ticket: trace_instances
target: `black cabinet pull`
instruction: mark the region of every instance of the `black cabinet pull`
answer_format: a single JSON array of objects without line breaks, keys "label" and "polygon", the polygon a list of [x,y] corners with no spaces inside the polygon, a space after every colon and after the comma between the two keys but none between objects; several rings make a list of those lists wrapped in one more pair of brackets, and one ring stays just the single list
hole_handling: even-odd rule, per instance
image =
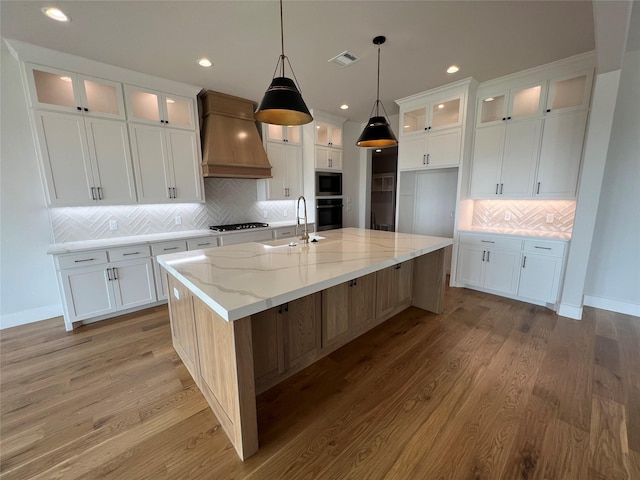
[{"label": "black cabinet pull", "polygon": [[551,109],[547,109],[546,111],[547,113],[551,112]]},{"label": "black cabinet pull", "polygon": [[102,188],[103,187],[97,187],[98,195],[98,199],[101,200],[103,199]]},{"label": "black cabinet pull", "polygon": [[284,309],[285,312],[288,312],[289,310],[289,305],[290,304],[286,303]]},{"label": "black cabinet pull", "polygon": [[502,120],[505,121],[506,121],[506,117],[503,117]]},{"label": "black cabinet pull", "polygon": [[538,182],[537,185],[537,192],[535,193],[539,194],[540,192],[540,188],[541,182]]},{"label": "black cabinet pull", "polygon": [[538,246],[534,246],[534,248],[539,249],[548,250],[552,250],[552,248],[550,247],[544,247]]},{"label": "black cabinet pull", "polygon": [[82,111],[82,107],[78,106],[77,105],[77,110],[80,111]]},{"label": "black cabinet pull", "polygon": [[500,187],[500,194],[503,194],[503,185],[501,182]]},{"label": "black cabinet pull", "polygon": [[108,278],[108,281],[112,281],[113,280],[111,274],[111,270],[112,269],[108,268],[106,270]]},{"label": "black cabinet pull", "polygon": [[142,252],[126,252],[128,253],[123,253],[123,256],[127,256],[136,255],[140,254]]},{"label": "black cabinet pull", "polygon": [[86,112],[90,111],[88,109],[88,108],[85,107],[84,110]]},{"label": "black cabinet pull", "polygon": [[96,259],[94,258],[87,258],[89,259],[75,260],[74,263],[80,263],[84,262],[93,261]]},{"label": "black cabinet pull", "polygon": [[178,249],[178,248],[176,245],[175,247],[171,247],[163,248],[163,251],[169,251]]},{"label": "black cabinet pull", "polygon": [[480,241],[483,243],[489,243],[494,244],[495,242],[496,241],[482,240]]},{"label": "black cabinet pull", "polygon": [[91,187],[90,189],[91,193],[91,196],[92,200],[96,200],[97,199],[95,193],[95,187]]},{"label": "black cabinet pull", "polygon": [[118,280],[117,272],[117,268],[113,267],[112,270],[113,274],[113,278],[114,280]]},{"label": "black cabinet pull", "polygon": [[482,258],[482,262],[486,261],[485,260],[485,253],[487,252],[483,250]]},{"label": "black cabinet pull", "polygon": [[508,115],[507,120],[509,120],[513,117],[509,116]]},{"label": "black cabinet pull", "polygon": [[497,182],[496,186],[496,190],[495,192],[496,196],[498,194],[499,184]]},{"label": "black cabinet pull", "polygon": [[488,263],[490,260],[490,251],[485,252],[487,253],[486,260]]},{"label": "black cabinet pull", "polygon": [[523,259],[522,268],[525,268],[526,266],[526,256],[524,256]]}]

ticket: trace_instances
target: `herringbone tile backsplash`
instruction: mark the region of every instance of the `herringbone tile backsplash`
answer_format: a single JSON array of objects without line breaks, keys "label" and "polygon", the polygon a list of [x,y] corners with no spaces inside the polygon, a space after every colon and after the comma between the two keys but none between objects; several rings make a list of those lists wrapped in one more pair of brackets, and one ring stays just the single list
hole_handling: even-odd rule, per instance
[{"label": "herringbone tile backsplash", "polygon": [[[571,200],[475,200],[472,221],[472,226],[494,227],[503,229],[526,230],[571,233],[573,228],[575,214],[576,202]],[[547,219],[548,214],[553,214],[553,221],[548,224]],[[510,215],[510,220],[504,219]]]},{"label": "herringbone tile backsplash", "polygon": [[[214,225],[247,222],[278,222],[295,219],[295,201],[258,201],[256,180],[246,179],[232,179],[208,178],[204,180],[206,204],[172,204],[90,207],[56,208],[50,209],[51,222],[56,243],[146,234],[205,229],[210,225]],[[113,231],[109,229],[109,220],[117,220],[119,229]],[[180,215],[182,224],[176,226],[175,217]]]}]

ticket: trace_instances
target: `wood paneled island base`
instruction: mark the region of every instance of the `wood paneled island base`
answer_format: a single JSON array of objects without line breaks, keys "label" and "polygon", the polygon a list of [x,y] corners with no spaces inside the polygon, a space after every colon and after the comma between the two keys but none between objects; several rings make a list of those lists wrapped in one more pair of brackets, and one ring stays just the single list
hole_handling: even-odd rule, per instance
[{"label": "wood paneled island base", "polygon": [[[169,306],[174,347],[220,422],[241,459],[246,459],[258,450],[256,395],[306,367],[360,335],[412,305],[437,313],[442,312],[445,286],[444,249],[452,243],[450,239],[402,234],[345,229],[327,233],[326,243],[313,251],[309,246],[299,246],[300,251],[280,250],[274,245],[248,244],[160,257],[160,263],[169,274]],[[219,260],[238,255],[249,260],[254,266],[241,265],[221,278],[221,284],[228,285],[243,281],[248,269],[254,268],[263,281],[271,273],[264,265],[269,263],[273,277],[293,267],[278,265],[270,248],[283,253],[289,260],[292,253],[304,256],[305,281],[301,288],[313,292],[299,297],[295,291],[284,303],[274,300],[268,309],[254,304],[265,302],[263,296],[252,305],[241,307],[256,310],[252,314],[229,320],[216,311],[223,307],[213,298],[203,298],[214,274],[206,273],[207,282],[202,281],[202,263],[208,264],[213,271],[220,268]],[[302,278],[300,257],[298,258],[296,280]],[[339,267],[317,274],[330,263]],[[238,295],[248,296],[249,284]],[[360,249],[353,241],[360,238]],[[267,289],[274,285],[260,285]]]}]

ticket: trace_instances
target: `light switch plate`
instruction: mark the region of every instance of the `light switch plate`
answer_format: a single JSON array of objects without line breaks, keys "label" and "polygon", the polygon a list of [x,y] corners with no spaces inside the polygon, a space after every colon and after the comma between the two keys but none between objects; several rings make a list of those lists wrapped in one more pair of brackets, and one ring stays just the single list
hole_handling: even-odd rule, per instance
[{"label": "light switch plate", "polygon": [[182,223],[182,219],[180,215],[176,215],[175,218],[175,225],[181,225]]},{"label": "light switch plate", "polygon": [[173,294],[175,298],[179,300],[180,299],[180,295],[178,290],[174,286],[173,290]]},{"label": "light switch plate", "polygon": [[505,211],[504,216],[504,220],[506,221],[510,221],[511,219],[511,212],[509,211]]},{"label": "light switch plate", "polygon": [[118,224],[117,220],[110,220],[109,223],[109,229],[112,231],[114,231],[118,229]]},{"label": "light switch plate", "polygon": [[546,215],[546,223],[553,223],[554,221],[554,214],[552,213],[550,213]]}]

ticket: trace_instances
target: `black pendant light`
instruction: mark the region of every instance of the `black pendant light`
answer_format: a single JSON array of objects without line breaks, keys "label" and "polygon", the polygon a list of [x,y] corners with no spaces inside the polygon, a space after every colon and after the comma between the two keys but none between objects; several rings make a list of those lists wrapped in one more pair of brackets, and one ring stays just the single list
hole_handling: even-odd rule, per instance
[{"label": "black pendant light", "polygon": [[[312,121],[313,119],[306,105],[296,84],[298,83],[288,58],[284,53],[283,15],[282,4],[282,0],[280,0],[281,40],[281,54],[278,59],[274,73],[274,77],[263,98],[255,114],[255,119],[263,123],[289,126],[306,124]],[[285,59],[288,64],[295,81],[289,78],[285,77]],[[280,66],[281,76],[277,77],[275,76],[278,70]]]},{"label": "black pendant light", "polygon": [[[371,117],[357,141],[356,145],[360,147],[371,148],[383,148],[397,145],[398,141],[393,132],[387,119],[388,117],[383,105],[379,98],[380,74],[380,45],[386,41],[386,37],[382,36],[378,36],[373,39],[373,43],[378,46],[378,65],[377,88],[377,96],[371,113]],[[385,115],[381,117],[378,106],[382,106]]]}]

